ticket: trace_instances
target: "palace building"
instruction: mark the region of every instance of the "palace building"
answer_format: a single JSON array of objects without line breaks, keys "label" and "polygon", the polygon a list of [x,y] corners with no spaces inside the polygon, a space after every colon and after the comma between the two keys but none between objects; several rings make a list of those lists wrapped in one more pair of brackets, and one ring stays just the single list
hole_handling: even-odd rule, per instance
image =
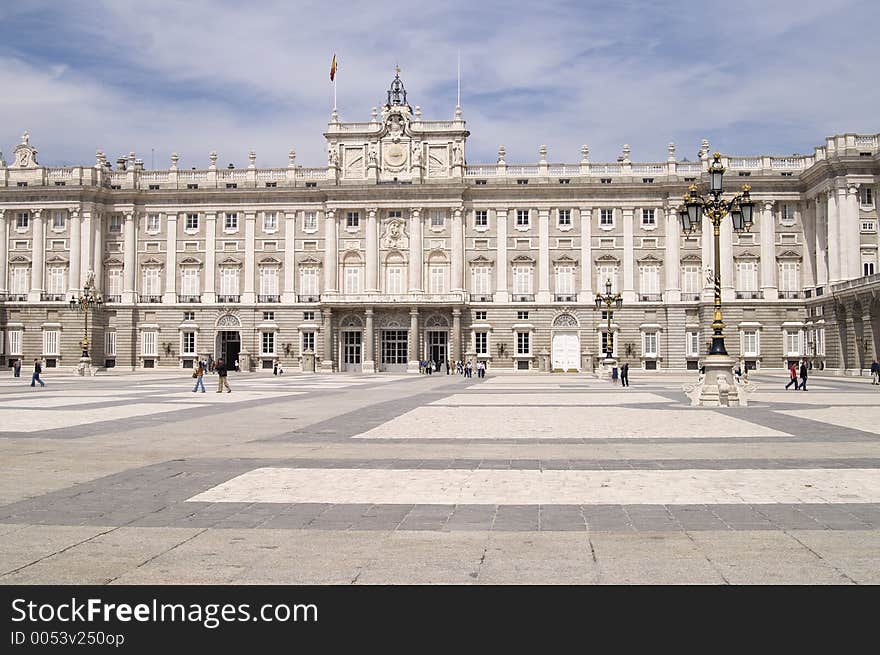
[{"label": "palace building", "polygon": [[[693,162],[678,156],[672,143],[665,162],[635,163],[626,144],[615,163],[594,163],[585,144],[576,164],[552,163],[543,145],[534,164],[509,164],[502,145],[495,163],[473,165],[466,160],[468,131],[459,106],[450,120],[425,120],[419,106],[411,107],[399,73],[367,122],[342,122],[334,110],[326,130],[327,166],[302,168],[291,149],[286,168],[259,168],[253,151],[245,168],[218,167],[215,152],[206,170],[183,170],[175,153],[166,170],[147,170],[133,152],[111,163],[100,150],[93,166],[42,167],[26,132],[7,164],[0,153],[0,319],[3,366],[41,356],[51,368],[79,365],[85,318],[70,305],[91,277],[105,304],[89,312],[88,337],[93,364],[129,370],[190,367],[197,358],[220,357],[252,370],[270,368],[276,360],[288,371],[414,371],[420,360],[486,360],[492,370],[592,371],[610,339],[615,355],[637,369],[696,369],[711,333],[713,246],[712,229],[683,235],[676,212],[689,185],[705,183],[711,147],[704,139]],[[756,203],[752,232],[735,235],[728,219],[721,230],[721,273],[727,348],[751,369],[780,369],[788,360],[806,358],[815,366],[853,374],[868,368],[880,345],[877,194],[880,189],[880,135],[846,134],[830,137],[810,155],[723,156],[726,188],[733,194],[746,182]],[[593,300],[608,279],[624,300],[610,322]]]}]

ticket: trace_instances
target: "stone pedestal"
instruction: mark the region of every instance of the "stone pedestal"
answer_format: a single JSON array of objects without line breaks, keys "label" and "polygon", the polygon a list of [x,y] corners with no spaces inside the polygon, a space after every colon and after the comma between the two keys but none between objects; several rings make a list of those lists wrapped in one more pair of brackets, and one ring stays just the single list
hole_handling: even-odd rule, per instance
[{"label": "stone pedestal", "polygon": [[86,356],[82,356],[76,369],[77,375],[87,377],[95,376],[97,372],[97,368],[92,365],[91,357]]},{"label": "stone pedestal", "polygon": [[545,350],[541,350],[538,355],[539,361],[539,368],[540,372],[550,372],[550,353]]},{"label": "stone pedestal", "polygon": [[[251,357],[248,351],[243,350],[239,352],[238,358],[239,366],[239,371],[243,372],[247,372],[251,371]],[[234,362],[230,363],[234,366]]]},{"label": "stone pedestal", "polygon": [[596,370],[596,377],[601,380],[611,382],[612,378],[612,369],[618,366],[617,360],[613,358],[605,358],[600,362],[600,366]]},{"label": "stone pedestal", "polygon": [[375,362],[371,360],[364,360],[362,363],[362,373],[376,373]]},{"label": "stone pedestal", "polygon": [[709,355],[703,361],[704,372],[695,384],[689,384],[683,385],[683,390],[691,400],[691,406],[720,407],[746,407],[748,403],[748,396],[756,391],[756,385],[741,380],[737,381],[733,373],[733,369],[737,363],[738,359],[725,355]]}]

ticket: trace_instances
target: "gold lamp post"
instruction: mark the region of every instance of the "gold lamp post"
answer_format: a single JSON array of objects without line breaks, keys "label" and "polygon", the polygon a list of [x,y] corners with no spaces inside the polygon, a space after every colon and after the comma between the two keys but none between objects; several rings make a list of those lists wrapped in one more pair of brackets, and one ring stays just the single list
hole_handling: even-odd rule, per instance
[{"label": "gold lamp post", "polygon": [[606,309],[607,325],[605,352],[605,358],[603,361],[603,366],[610,370],[616,363],[613,357],[613,338],[611,328],[611,324],[612,308],[621,309],[623,300],[621,294],[617,293],[612,293],[612,283],[609,277],[605,284],[605,294],[596,293],[595,302],[597,310]]},{"label": "gold lamp post", "polygon": [[723,176],[725,172],[720,153],[715,152],[708,170],[709,176],[708,195],[701,195],[696,184],[691,184],[678,214],[684,234],[692,234],[699,229],[704,215],[708,218],[713,229],[714,243],[714,300],[711,344],[708,355],[704,362],[706,377],[699,394],[699,405],[722,405],[721,397],[727,394],[727,389],[732,389],[729,399],[735,399],[736,390],[730,370],[735,362],[728,354],[724,342],[721,291],[720,230],[723,219],[730,214],[735,232],[747,232],[753,224],[754,202],[750,199],[750,185],[743,185],[741,194],[728,199],[723,198]]},{"label": "gold lamp post", "polygon": [[104,302],[101,294],[97,292],[94,281],[94,274],[89,271],[82,291],[69,300],[70,307],[83,315],[84,322],[83,327],[83,337],[81,342],[82,352],[80,363],[80,374],[84,374],[86,368],[91,366],[91,360],[89,352],[89,339],[88,324],[89,314],[91,310],[102,306]]}]

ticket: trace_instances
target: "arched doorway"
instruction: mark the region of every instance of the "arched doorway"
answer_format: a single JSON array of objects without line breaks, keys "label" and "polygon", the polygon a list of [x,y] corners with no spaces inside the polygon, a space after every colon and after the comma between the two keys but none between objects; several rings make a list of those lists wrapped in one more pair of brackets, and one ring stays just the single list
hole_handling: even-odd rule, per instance
[{"label": "arched doorway", "polygon": [[239,357],[241,350],[241,323],[239,318],[232,314],[227,314],[220,317],[216,324],[215,349],[214,359],[222,359],[229,368],[233,368]]},{"label": "arched doorway", "polygon": [[577,318],[568,313],[562,313],[555,318],[552,325],[551,362],[553,370],[576,372],[580,370],[580,348]]},{"label": "arched doorway", "polygon": [[449,357],[449,323],[445,316],[433,315],[428,318],[425,323],[426,334],[425,343],[425,358],[429,361],[435,363],[435,370],[439,371],[443,366]]},{"label": "arched doorway", "polygon": [[341,370],[348,372],[362,372],[362,357],[363,323],[359,316],[347,316],[340,323],[340,346],[342,350],[340,359],[341,365]]}]

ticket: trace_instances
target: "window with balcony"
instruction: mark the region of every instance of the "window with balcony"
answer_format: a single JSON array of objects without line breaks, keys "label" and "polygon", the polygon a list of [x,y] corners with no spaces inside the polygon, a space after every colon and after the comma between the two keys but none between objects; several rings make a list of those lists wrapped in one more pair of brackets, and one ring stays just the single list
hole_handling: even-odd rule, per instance
[{"label": "window with balcony", "polygon": [[736,297],[739,299],[756,299],[760,297],[758,283],[758,262],[749,260],[736,262]]},{"label": "window with balcony", "polygon": [[611,293],[618,293],[617,272],[617,266],[609,264],[601,264],[597,266],[597,277],[596,288],[600,290],[604,293],[606,283],[609,279],[611,282]]},{"label": "window with balcony", "polygon": [[50,266],[47,270],[47,282],[46,289],[49,300],[61,301],[65,300],[67,281],[67,268],[63,266]]},{"label": "window with balcony", "polygon": [[474,300],[478,299],[482,300],[490,298],[491,294],[491,269],[487,266],[476,266],[472,268],[472,293]]},{"label": "window with balcony", "polygon": [[279,271],[277,266],[261,266],[259,274],[260,288],[258,302],[280,302],[279,281]]},{"label": "window with balcony", "polygon": [[317,301],[319,294],[319,269],[316,267],[305,267],[300,269],[300,302],[313,302]]},{"label": "window with balcony", "polygon": [[433,294],[441,294],[446,292],[446,276],[447,266],[439,264],[437,265],[429,266],[429,292]]},{"label": "window with balcony", "polygon": [[179,302],[200,302],[200,271],[198,267],[194,266],[187,266],[182,269],[181,274],[181,293],[179,298]]},{"label": "window with balcony", "polygon": [[152,266],[143,269],[143,275],[140,302],[161,302],[161,296],[162,292],[161,285],[161,270],[157,267]]},{"label": "window with balcony", "polygon": [[681,270],[682,282],[682,291],[683,299],[688,300],[699,299],[699,295],[701,291],[701,284],[700,265],[691,264],[682,266]]},{"label": "window with balcony", "polygon": [[778,263],[779,269],[779,292],[784,297],[795,298],[799,296],[800,287],[799,280],[799,263],[796,261],[782,261]]},{"label": "window with balcony", "polygon": [[529,266],[517,266],[513,268],[514,295],[514,299],[526,300],[530,300],[533,293],[532,278],[533,269]]},{"label": "window with balcony", "polygon": [[10,268],[10,291],[12,295],[12,300],[23,301],[27,300],[27,296],[30,288],[30,266],[14,266]]},{"label": "window with balcony", "polygon": [[352,261],[343,265],[343,286],[345,294],[358,294],[362,292],[362,272],[363,268],[359,261],[357,262]]},{"label": "window with balcony", "polygon": [[239,302],[240,298],[240,284],[239,267],[225,266],[220,268],[220,292],[218,295],[218,302]]},{"label": "window with balcony", "polygon": [[575,298],[575,267],[571,265],[562,265],[555,268],[555,300],[558,302],[573,302]]},{"label": "window with balcony", "polygon": [[661,300],[660,280],[660,269],[659,265],[645,265],[640,268],[640,300],[652,302],[656,302]]},{"label": "window with balcony", "polygon": [[108,302],[121,302],[123,290],[124,272],[122,267],[118,266],[108,267],[106,274],[107,278],[106,284],[107,294],[104,299]]},{"label": "window with balcony", "polygon": [[405,267],[399,263],[386,265],[386,293],[396,295],[401,294],[405,292],[404,276],[405,272]]}]

